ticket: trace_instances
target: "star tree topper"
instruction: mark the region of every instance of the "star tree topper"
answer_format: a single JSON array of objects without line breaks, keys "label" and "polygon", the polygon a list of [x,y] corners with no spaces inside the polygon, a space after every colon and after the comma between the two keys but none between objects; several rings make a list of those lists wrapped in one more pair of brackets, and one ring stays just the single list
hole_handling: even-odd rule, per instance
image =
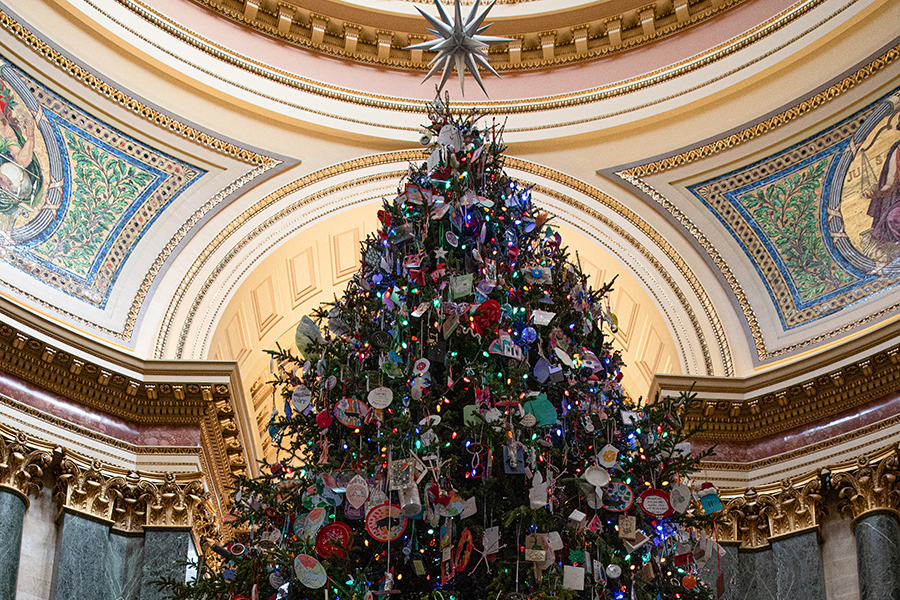
[{"label": "star tree topper", "polygon": [[426,80],[443,68],[443,73],[438,88],[438,92],[443,88],[454,66],[459,78],[461,90],[464,96],[464,69],[468,69],[486,96],[487,94],[478,69],[479,65],[499,77],[498,73],[490,66],[486,50],[491,44],[515,41],[508,38],[495,37],[480,35],[490,24],[482,26],[483,21],[496,2],[495,0],[478,15],[480,0],[475,1],[467,17],[463,21],[460,0],[455,0],[455,19],[451,19],[446,9],[439,0],[434,0],[441,19],[433,17],[417,6],[415,7],[434,28],[428,30],[438,38],[407,47],[407,49],[419,49],[433,51],[438,53],[430,63],[431,68],[424,80]]}]

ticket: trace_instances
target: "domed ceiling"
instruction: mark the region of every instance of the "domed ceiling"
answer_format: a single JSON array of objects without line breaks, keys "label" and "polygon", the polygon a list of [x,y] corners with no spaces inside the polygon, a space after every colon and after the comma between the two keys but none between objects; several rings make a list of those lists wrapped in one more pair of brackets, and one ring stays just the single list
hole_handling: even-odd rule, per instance
[{"label": "domed ceiling", "polygon": [[[263,348],[290,344],[299,317],[338,292],[357,268],[359,241],[375,228],[379,201],[393,196],[409,162],[427,158],[418,138],[434,93],[433,81],[421,82],[433,54],[404,48],[429,36],[416,8],[434,12],[434,5],[400,0],[56,0],[8,0],[0,5],[0,47],[6,171],[0,207],[0,287],[3,305],[28,308],[35,330],[46,321],[65,325],[76,340],[88,338],[144,359],[237,360],[249,414],[264,428],[272,403]],[[629,365],[627,391],[646,396],[656,373],[743,378],[785,366],[852,339],[870,337],[872,347],[887,343],[878,332],[897,319],[896,285],[900,279],[900,186],[897,174],[900,4],[886,0],[664,0],[655,4],[622,1],[499,0],[490,13],[490,34],[512,38],[489,52],[500,79],[484,74],[489,98],[470,79],[463,97],[453,76],[446,86],[455,110],[483,112],[485,123],[504,129],[510,175],[532,185],[536,200],[555,214],[565,240],[596,284],[618,275],[610,307],[621,323],[616,339]]]}]

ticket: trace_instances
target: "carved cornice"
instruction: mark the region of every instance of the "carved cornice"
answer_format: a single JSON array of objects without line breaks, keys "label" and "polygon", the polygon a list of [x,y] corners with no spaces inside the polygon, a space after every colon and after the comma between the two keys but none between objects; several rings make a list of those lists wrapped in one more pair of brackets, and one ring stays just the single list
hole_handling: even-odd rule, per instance
[{"label": "carved cornice", "polygon": [[164,527],[193,528],[196,513],[204,500],[202,473],[181,474],[167,473],[161,475],[135,472],[123,472],[94,460],[88,464],[67,455],[66,451],[58,451],[55,462],[55,498],[59,509],[75,511],[110,523],[113,529],[129,532],[142,531],[144,527]]},{"label": "carved cornice", "polygon": [[28,438],[26,434],[18,431],[13,438],[8,438],[0,432],[0,488],[10,489],[21,495],[26,502],[29,494],[37,495],[43,487],[43,481],[44,469],[51,463],[51,454],[47,452],[27,446]]},{"label": "carved cornice", "polygon": [[[670,5],[642,5],[637,2],[625,12],[613,12],[601,3],[591,7],[589,20],[576,20],[587,16],[581,11],[575,11],[574,21],[568,21],[553,29],[536,28],[545,18],[504,19],[504,27],[516,29],[503,35],[523,40],[520,52],[514,54],[504,45],[492,50],[491,57],[494,68],[507,71],[539,68],[588,60],[655,41],[719,14],[727,9],[739,4],[744,0],[717,0],[712,2],[684,2],[681,9]],[[363,9],[351,11],[353,20],[312,13],[303,0],[283,0],[276,5],[242,0],[194,0],[225,17],[261,32],[303,47],[361,62],[388,65],[395,68],[425,70],[434,53],[415,53],[405,48],[410,38],[424,37],[424,25],[417,16],[383,15]],[[136,0],[116,0],[146,19],[151,14],[171,26],[175,23]],[[646,28],[633,9],[638,8],[650,9],[652,27]],[[390,53],[378,53],[378,32],[392,41]],[[417,30],[385,27],[386,16],[395,24],[417,26]],[[614,20],[624,25],[611,36],[608,24]],[[335,8],[319,1],[314,10],[319,11]],[[543,49],[542,38],[550,43],[552,51],[546,54]],[[349,12],[346,3],[341,3],[340,12]],[[568,17],[563,13],[556,13],[557,19]],[[357,33],[348,37],[347,29]],[[515,0],[499,4],[517,4]]]},{"label": "carved cornice", "polygon": [[884,450],[858,457],[851,470],[832,474],[831,483],[839,492],[840,502],[838,506],[841,511],[851,513],[854,519],[871,512],[880,511],[896,512],[900,501],[900,489],[898,489],[898,458],[896,445]]},{"label": "carved cornice", "polygon": [[[873,351],[877,346],[900,336],[900,321],[895,321],[877,331],[782,367],[746,378],[731,378],[658,375],[653,385],[652,395],[657,391],[664,397],[691,390],[697,395],[688,405],[687,420],[693,424],[704,423],[704,429],[696,439],[712,442],[728,441],[735,442],[754,440],[803,426],[822,419],[849,412],[861,405],[900,392],[900,345]],[[832,370],[809,375],[822,365],[836,365]]]},{"label": "carved cornice", "polygon": [[[216,504],[220,511],[233,475],[248,473],[244,442],[235,409],[241,399],[235,364],[226,362],[194,361],[142,361],[82,339],[69,338],[65,341],[85,352],[80,355],[30,335],[8,323],[0,322],[0,370],[28,384],[79,405],[135,423],[159,425],[196,426],[200,433],[202,455],[209,486],[219,500]],[[24,397],[15,402],[3,400],[18,410],[72,432],[136,454],[185,452],[185,448],[136,446],[84,428],[31,407]],[[54,327],[33,316],[30,325],[51,337],[61,335]],[[93,498],[88,512],[97,516],[110,507],[101,505],[103,498]],[[96,362],[79,356],[96,355]],[[52,451],[52,447],[42,447],[44,453]],[[0,313],[7,307],[0,301]],[[128,513],[120,519],[133,519]],[[113,516],[100,517],[115,520]]]}]

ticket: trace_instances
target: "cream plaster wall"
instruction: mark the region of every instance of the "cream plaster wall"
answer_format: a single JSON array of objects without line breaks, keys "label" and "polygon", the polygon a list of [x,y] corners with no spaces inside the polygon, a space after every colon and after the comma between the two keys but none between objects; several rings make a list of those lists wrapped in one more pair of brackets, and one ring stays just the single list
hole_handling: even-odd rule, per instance
[{"label": "cream plaster wall", "polygon": [[15,600],[48,600],[50,595],[57,534],[55,520],[57,512],[55,504],[52,499],[53,484],[48,477],[39,496],[29,496],[30,504],[24,516],[21,555],[18,576],[17,591]]}]

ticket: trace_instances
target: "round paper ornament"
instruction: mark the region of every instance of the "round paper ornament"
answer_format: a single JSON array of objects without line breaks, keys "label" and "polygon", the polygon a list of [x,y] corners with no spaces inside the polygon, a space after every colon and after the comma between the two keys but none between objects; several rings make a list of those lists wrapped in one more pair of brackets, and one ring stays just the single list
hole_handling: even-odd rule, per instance
[{"label": "round paper ornament", "polygon": [[568,367],[571,367],[573,364],[572,358],[564,351],[561,348],[557,347],[553,349],[555,354],[559,359],[562,363]]},{"label": "round paper ornament", "polygon": [[605,445],[601,450],[597,461],[603,466],[608,468],[614,466],[618,457],[618,449],[610,444]]},{"label": "round paper ornament", "polygon": [[377,331],[372,334],[371,339],[374,345],[384,348],[390,345],[393,339],[390,333],[386,331]]},{"label": "round paper ornament", "polygon": [[535,426],[537,422],[536,417],[532,414],[525,414],[520,421],[520,425],[526,428],[530,428]]},{"label": "round paper ornament", "polygon": [[351,544],[351,538],[352,530],[350,526],[343,522],[332,522],[321,529],[317,534],[315,544],[317,553],[322,557],[333,555],[343,558]]},{"label": "round paper ornament", "polygon": [[305,385],[301,385],[293,390],[292,395],[291,402],[294,408],[298,412],[302,412],[309,406],[312,400],[312,393]]},{"label": "round paper ornament", "polygon": [[354,398],[342,398],[335,406],[334,412],[339,421],[346,426],[351,428],[355,428],[360,426],[368,414],[369,410],[367,406],[359,400]]},{"label": "round paper ornament", "polygon": [[586,493],[586,502],[590,508],[596,510],[603,507],[603,494],[601,488],[594,488],[591,492]]},{"label": "round paper ornament", "polygon": [[680,513],[684,513],[687,509],[689,505],[691,497],[691,492],[689,487],[682,483],[674,484],[670,493],[670,503],[674,511]]},{"label": "round paper ornament", "polygon": [[385,503],[376,506],[369,510],[366,516],[365,523],[366,529],[370,536],[376,540],[382,542],[392,541],[400,536],[405,529],[407,523],[407,519],[401,515],[401,510],[399,506]]},{"label": "round paper ornament", "polygon": [[621,567],[615,564],[611,564],[606,567],[606,573],[608,577],[612,579],[616,579],[620,577],[622,572]]},{"label": "round paper ornament", "polygon": [[327,389],[332,389],[336,386],[337,382],[337,377],[333,375],[330,375],[326,380],[325,384]]},{"label": "round paper ornament", "polygon": [[276,571],[277,572],[272,572],[269,576],[268,580],[270,585],[276,590],[280,588],[284,583],[284,577],[280,573]]},{"label": "round paper ornament", "polygon": [[625,512],[631,507],[634,501],[634,494],[632,488],[622,481],[613,481],[608,484],[603,499],[603,506],[608,510],[615,512]]},{"label": "round paper ornament", "polygon": [[326,583],[328,579],[325,569],[318,560],[311,556],[306,554],[301,554],[296,557],[294,561],[294,567],[298,580],[305,586],[312,589],[317,589],[323,587]]},{"label": "round paper ornament", "polygon": [[393,393],[391,389],[386,387],[379,387],[370,391],[367,398],[369,403],[373,408],[380,409],[386,408],[391,404],[393,397]]},{"label": "round paper ornament", "polygon": [[661,519],[670,516],[674,512],[670,502],[668,493],[659,489],[651,488],[644,491],[638,496],[637,501],[638,505],[651,517],[655,519]]}]

